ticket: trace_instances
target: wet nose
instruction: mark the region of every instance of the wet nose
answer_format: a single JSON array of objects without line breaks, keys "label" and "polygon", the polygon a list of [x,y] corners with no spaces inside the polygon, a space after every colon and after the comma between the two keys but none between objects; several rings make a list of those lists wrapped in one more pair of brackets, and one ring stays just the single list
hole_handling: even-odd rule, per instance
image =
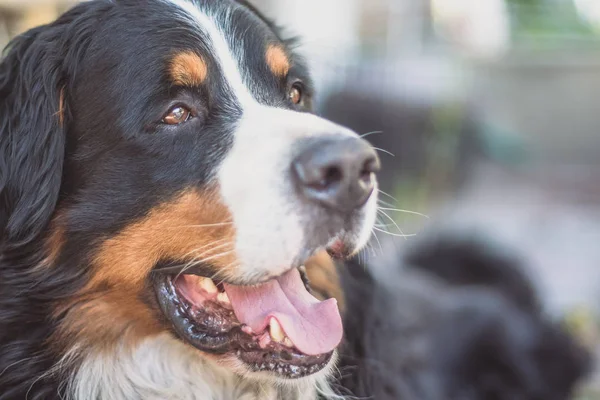
[{"label": "wet nose", "polygon": [[376,180],[375,174],[380,170],[380,161],[373,147],[363,139],[343,137],[345,138],[326,138],[313,141],[310,145],[303,149],[293,162],[292,168],[299,191],[310,201],[318,203],[336,211],[348,213],[362,206],[366,203],[374,189]]}]

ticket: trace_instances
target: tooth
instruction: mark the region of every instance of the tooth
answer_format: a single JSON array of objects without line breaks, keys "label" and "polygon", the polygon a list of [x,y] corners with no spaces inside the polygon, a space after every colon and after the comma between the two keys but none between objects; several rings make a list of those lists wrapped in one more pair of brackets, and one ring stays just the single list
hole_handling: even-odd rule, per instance
[{"label": "tooth", "polygon": [[242,326],[241,330],[245,333],[249,335],[255,334],[252,328],[249,326],[245,325],[243,326]]},{"label": "tooth", "polygon": [[200,277],[198,282],[201,289],[205,291],[210,294],[215,294],[219,291],[218,290],[212,279],[208,278],[204,278]]},{"label": "tooth", "polygon": [[217,295],[217,300],[222,303],[227,304],[231,304],[230,300],[225,292],[222,292]]},{"label": "tooth", "polygon": [[265,349],[271,342],[271,337],[265,332],[259,339],[259,346],[263,349]]},{"label": "tooth", "polygon": [[294,345],[292,341],[287,337],[286,336],[283,342],[283,344],[287,347],[291,348],[295,346]]},{"label": "tooth", "polygon": [[279,323],[276,319],[272,317],[270,320],[270,335],[273,340],[278,343],[282,343],[284,341],[285,335]]}]

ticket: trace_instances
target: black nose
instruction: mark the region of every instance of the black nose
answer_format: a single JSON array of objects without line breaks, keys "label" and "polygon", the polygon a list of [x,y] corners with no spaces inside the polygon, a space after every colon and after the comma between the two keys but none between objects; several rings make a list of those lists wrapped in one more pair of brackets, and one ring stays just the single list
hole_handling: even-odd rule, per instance
[{"label": "black nose", "polygon": [[376,179],[375,174],[380,170],[380,161],[375,151],[369,143],[364,140],[356,138],[327,138],[314,141],[303,150],[293,163],[293,170],[299,190],[310,200],[318,202],[336,211],[349,212],[364,205],[370,196],[374,188]]}]

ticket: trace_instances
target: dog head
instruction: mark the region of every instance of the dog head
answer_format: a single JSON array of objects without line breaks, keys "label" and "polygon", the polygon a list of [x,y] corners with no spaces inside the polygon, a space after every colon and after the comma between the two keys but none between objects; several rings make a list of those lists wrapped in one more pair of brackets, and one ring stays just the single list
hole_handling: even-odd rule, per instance
[{"label": "dog head", "polygon": [[35,29],[13,41],[0,68],[0,224],[3,258],[17,264],[26,259],[33,265],[21,273],[42,285],[49,313],[44,317],[54,325],[46,340],[57,353],[81,360],[87,351],[105,351],[168,332],[206,357],[242,375],[274,377],[284,382],[325,370],[342,335],[341,320],[334,300],[319,302],[306,291],[301,266],[315,253],[326,250],[340,258],[357,252],[368,240],[375,218],[378,159],[373,149],[355,133],[311,114],[313,90],[305,65],[273,25],[245,3],[232,1],[90,1],[75,7],[52,24]]}]

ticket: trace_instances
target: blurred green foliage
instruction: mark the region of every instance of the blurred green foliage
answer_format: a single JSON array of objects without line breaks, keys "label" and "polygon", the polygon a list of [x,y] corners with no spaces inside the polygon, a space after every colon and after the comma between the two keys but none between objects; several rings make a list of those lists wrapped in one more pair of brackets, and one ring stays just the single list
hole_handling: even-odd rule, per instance
[{"label": "blurred green foliage", "polygon": [[521,44],[530,45],[556,44],[565,43],[576,46],[597,45],[598,33],[579,13],[574,0],[506,0],[510,16],[513,37],[518,40]]}]

